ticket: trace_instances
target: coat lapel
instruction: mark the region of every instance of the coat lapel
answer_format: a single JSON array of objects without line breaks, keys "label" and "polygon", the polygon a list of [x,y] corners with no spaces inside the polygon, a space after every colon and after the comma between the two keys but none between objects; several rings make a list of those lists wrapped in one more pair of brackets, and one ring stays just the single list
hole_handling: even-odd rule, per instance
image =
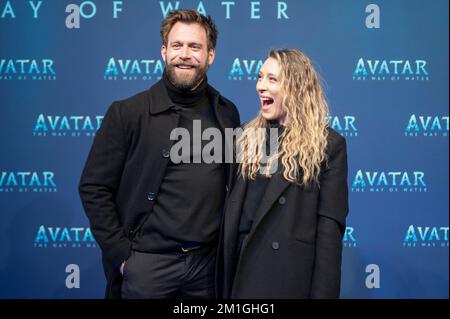
[{"label": "coat lapel", "polygon": [[230,107],[226,107],[221,103],[223,102],[220,97],[220,93],[211,86],[209,84],[207,87],[207,94],[213,107],[214,113],[223,132],[227,128],[233,128],[241,123],[234,123],[233,120],[234,116],[233,115],[233,109]]},{"label": "coat lapel", "polygon": [[224,163],[226,172],[227,188],[231,189],[233,178],[234,170],[233,163],[227,163],[226,159],[234,160],[233,154],[234,150],[233,139],[226,139],[226,129],[228,128],[233,129],[241,123],[235,123],[233,113],[233,109],[222,104],[222,100],[220,97],[220,93],[210,86],[208,86],[207,91],[214,113],[220,127],[220,129],[224,137],[222,141],[223,142],[222,149],[224,153]]},{"label": "coat lapel", "polygon": [[276,172],[271,178],[268,184],[264,194],[263,198],[259,207],[256,212],[254,221],[250,232],[247,239],[244,243],[242,249],[242,254],[245,253],[245,249],[255,233],[259,225],[270,210],[271,208],[278,199],[285,189],[289,186],[290,182],[286,180],[280,172]]}]

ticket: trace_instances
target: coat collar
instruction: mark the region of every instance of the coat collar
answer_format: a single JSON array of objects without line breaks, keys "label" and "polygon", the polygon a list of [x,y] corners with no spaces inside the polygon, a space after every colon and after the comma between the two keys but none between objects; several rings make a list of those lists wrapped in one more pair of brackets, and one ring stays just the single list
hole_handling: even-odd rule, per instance
[{"label": "coat collar", "polygon": [[166,111],[175,105],[170,99],[168,95],[167,90],[163,81],[164,80],[159,80],[149,89],[148,93],[149,105],[149,109],[150,113],[154,115]]}]

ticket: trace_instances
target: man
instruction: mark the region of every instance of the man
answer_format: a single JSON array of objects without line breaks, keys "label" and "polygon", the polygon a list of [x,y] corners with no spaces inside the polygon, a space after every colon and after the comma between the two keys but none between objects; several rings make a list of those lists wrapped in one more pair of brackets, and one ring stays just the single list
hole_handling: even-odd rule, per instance
[{"label": "man", "polygon": [[214,298],[214,270],[218,235],[225,194],[231,183],[230,165],[222,162],[191,162],[200,154],[190,153],[181,163],[172,160],[171,149],[176,142],[170,138],[172,130],[179,128],[189,132],[194,144],[202,139],[196,133],[194,120],[200,120],[202,130],[214,128],[224,132],[225,128],[235,128],[240,124],[239,115],[235,106],[207,83],[206,73],[209,65],[214,62],[217,30],[212,19],[191,10],[176,10],[168,14],[161,26],[162,47],[161,52],[165,67],[163,78],[148,90],[125,100],[114,102],[108,110],[96,136],[81,177],[79,192],[94,235],[102,250],[104,267],[107,280],[106,298]]}]

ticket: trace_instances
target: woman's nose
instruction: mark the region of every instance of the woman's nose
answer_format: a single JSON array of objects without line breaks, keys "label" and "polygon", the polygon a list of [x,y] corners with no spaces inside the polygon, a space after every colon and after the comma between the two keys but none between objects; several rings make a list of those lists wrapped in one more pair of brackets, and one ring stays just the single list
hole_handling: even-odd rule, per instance
[{"label": "woman's nose", "polygon": [[261,79],[257,82],[256,86],[256,90],[259,92],[262,92],[266,90],[265,80]]}]

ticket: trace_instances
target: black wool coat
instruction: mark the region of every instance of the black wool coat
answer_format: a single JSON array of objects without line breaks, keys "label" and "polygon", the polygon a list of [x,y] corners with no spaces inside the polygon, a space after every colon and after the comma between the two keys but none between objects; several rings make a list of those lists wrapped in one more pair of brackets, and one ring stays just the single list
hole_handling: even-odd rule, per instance
[{"label": "black wool coat", "polygon": [[340,290],[342,240],[348,208],[347,163],[346,140],[340,135],[329,127],[327,152],[328,162],[323,164],[319,179],[320,189],[316,182],[303,187],[289,182],[279,172],[272,176],[259,207],[251,231],[242,246],[241,255],[237,257],[238,231],[248,181],[238,177],[227,199],[221,233],[216,276],[216,287],[220,298],[338,298]]},{"label": "black wool coat", "polygon": [[[105,298],[120,298],[122,277],[119,271],[120,264],[129,257],[131,249],[131,241],[137,230],[143,223],[147,214],[150,214],[158,195],[158,191],[169,160],[170,149],[173,144],[169,137],[172,130],[178,126],[179,116],[172,108],[173,104],[169,98],[163,81],[159,81],[148,90],[127,99],[113,103],[108,110],[96,135],[81,176],[79,191],[83,206],[90,222],[92,232],[102,251],[104,269],[107,280]],[[240,123],[239,114],[234,104],[222,96],[212,87],[208,85],[207,92],[213,107],[218,123],[222,129],[238,127]],[[231,184],[230,164],[225,164],[228,186]]]}]

